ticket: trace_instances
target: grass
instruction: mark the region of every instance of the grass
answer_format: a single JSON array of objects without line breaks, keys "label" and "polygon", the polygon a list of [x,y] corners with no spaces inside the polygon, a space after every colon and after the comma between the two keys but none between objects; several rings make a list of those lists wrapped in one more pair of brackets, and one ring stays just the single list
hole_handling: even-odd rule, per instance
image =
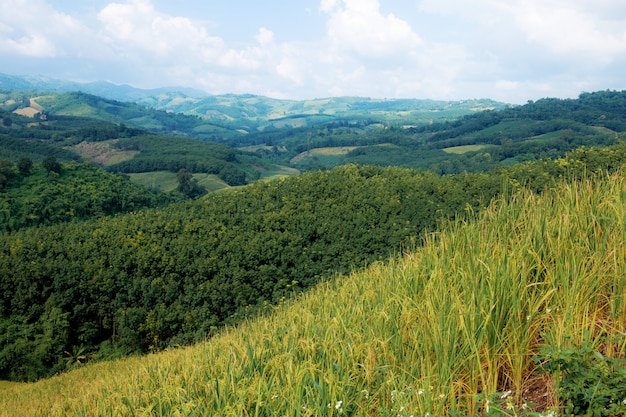
[{"label": "grass", "polygon": [[358,147],[354,146],[344,146],[342,147],[331,147],[317,148],[306,151],[299,154],[292,158],[290,162],[295,163],[300,162],[308,158],[324,156],[342,156],[347,154]]},{"label": "grass", "polygon": [[[598,182],[563,183],[558,190],[539,196],[525,191],[510,197],[510,202],[496,201],[482,214],[467,213],[467,219],[443,225],[440,232],[429,235],[418,249],[344,277],[326,282],[297,299],[285,302],[267,315],[224,330],[205,343],[146,356],[89,365],[38,383],[0,386],[0,416],[60,416],[64,415],[157,416],[209,415],[230,416],[444,416],[456,411],[456,416],[484,416],[493,405],[486,400],[507,391],[512,409],[498,415],[524,415],[522,404],[541,412],[558,404],[550,377],[542,374],[535,363],[540,348],[547,345],[567,346],[586,340],[610,356],[623,356],[626,348],[626,180],[622,174]],[[615,343],[603,345],[608,336]]]},{"label": "grass", "polygon": [[484,149],[484,148],[493,147],[493,145],[464,145],[462,146],[458,146],[450,147],[442,149],[444,152],[452,154],[464,154],[470,152],[478,151]]}]

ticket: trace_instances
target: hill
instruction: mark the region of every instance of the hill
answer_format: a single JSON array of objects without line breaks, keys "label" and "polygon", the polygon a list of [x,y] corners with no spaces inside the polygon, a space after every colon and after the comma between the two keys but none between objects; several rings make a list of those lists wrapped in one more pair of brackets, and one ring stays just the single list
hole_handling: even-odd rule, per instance
[{"label": "hill", "polygon": [[[184,168],[191,173],[215,175],[222,181],[224,187],[244,184],[262,176],[262,172],[277,172],[278,168],[254,155],[248,155],[222,144],[185,137],[177,129],[177,123],[196,123],[197,118],[180,115],[171,115],[135,105],[130,105],[80,93],[29,98],[29,94],[18,92],[0,92],[0,117],[2,121],[0,128],[0,157],[16,162],[20,158],[29,158],[38,163],[51,155],[63,161],[75,161],[88,160],[102,165],[112,172],[137,173],[168,171],[175,173]],[[152,133],[136,126],[149,125],[160,117],[162,123],[154,130],[178,133],[170,135]],[[33,112],[25,112],[25,102]]]},{"label": "hill", "polygon": [[246,143],[271,146],[255,148],[257,154],[289,158],[293,166],[302,170],[327,168],[348,163],[370,164],[425,169],[442,174],[484,171],[503,165],[510,165],[525,161],[559,157],[579,146],[610,145],[625,137],[626,127],[626,92],[603,91],[582,94],[576,99],[544,99],[524,105],[497,110],[489,110],[463,116],[453,121],[419,125],[402,128],[392,125],[378,127],[362,122],[331,124],[316,128],[298,128],[288,132],[276,130],[245,136]]},{"label": "hill", "polygon": [[[47,93],[68,93],[81,92],[111,100],[140,104],[148,107],[173,113],[197,116],[208,122],[214,122],[220,126],[227,126],[236,130],[251,132],[269,128],[298,127],[323,124],[341,119],[359,120],[365,118],[375,119],[377,123],[391,123],[404,125],[430,123],[434,120],[450,120],[466,114],[488,109],[503,109],[505,104],[486,99],[475,100],[449,101],[406,99],[376,99],[361,97],[339,97],[305,100],[284,100],[252,95],[212,95],[188,88],[172,87],[146,90],[124,85],[117,85],[107,82],[78,83],[52,79],[40,76],[15,76],[0,74],[0,89]],[[202,129],[198,129],[195,134],[203,134]]]},{"label": "hill", "polygon": [[527,186],[540,193],[561,178],[579,178],[587,173],[613,172],[626,161],[625,145],[602,149],[580,149],[564,159],[521,165],[491,173],[445,176],[396,168],[345,166],[326,172],[316,172],[272,182],[260,182],[232,192],[212,194],[202,199],[114,217],[21,230],[0,236],[0,327],[0,379],[34,380],[66,369],[65,353],[81,348],[90,358],[105,359],[112,352],[146,352],[198,341],[223,326],[257,314],[287,297],[305,291],[336,273],[345,273],[388,257],[391,253],[414,245],[441,222],[469,211],[479,211],[505,188]]},{"label": "hill", "polygon": [[624,232],[626,181],[622,172],[601,179],[564,182],[542,195],[521,189],[508,199],[495,200],[484,213],[446,224],[438,233],[426,235],[421,249],[319,285],[312,291],[276,308],[272,313],[224,331],[202,344],[143,357],[82,366],[80,352],[67,357],[79,369],[33,384],[3,384],[0,388],[0,415],[223,415],[364,416],[457,415],[535,415],[559,404],[564,415],[624,415],[623,364],[616,358],[624,355],[626,249]]},{"label": "hill", "polygon": [[147,188],[132,183],[128,178],[110,173],[91,165],[74,163],[66,164],[60,163],[53,157],[48,157],[41,163],[33,163],[29,158],[21,158],[17,164],[4,160],[0,160],[0,233],[37,226],[80,221],[134,211],[150,207],[163,206],[177,199],[172,196],[151,192]]},{"label": "hill", "polygon": [[178,93],[167,93],[138,100],[142,104],[154,108],[192,115],[249,133],[273,129],[293,128],[324,125],[336,123],[365,123],[369,125],[393,125],[408,126],[428,124],[437,121],[453,120],[460,116],[482,111],[506,108],[505,104],[486,99],[457,101],[442,101],[422,99],[377,99],[361,97],[336,97],[305,100],[283,100],[251,95],[222,95],[198,98],[187,97]]},{"label": "hill", "polygon": [[[543,99],[520,106],[509,106],[488,100],[470,100],[454,102],[409,99],[393,100],[350,97],[343,97],[298,101],[282,100],[250,95],[231,95],[192,97],[177,92],[163,92],[155,96],[146,96],[137,100],[139,104],[112,100],[83,93],[39,93],[24,91],[14,91],[4,94],[4,109],[26,115],[65,116],[86,116],[102,121],[158,133],[214,142],[238,148],[242,153],[265,161],[265,167],[278,165],[291,167],[301,171],[321,169],[352,163],[424,169],[441,174],[486,171],[495,167],[548,157],[559,157],[579,146],[611,145],[623,138],[626,127],[624,99],[626,92],[604,91],[582,94],[576,99]],[[248,169],[247,176],[252,179],[256,174]]]}]

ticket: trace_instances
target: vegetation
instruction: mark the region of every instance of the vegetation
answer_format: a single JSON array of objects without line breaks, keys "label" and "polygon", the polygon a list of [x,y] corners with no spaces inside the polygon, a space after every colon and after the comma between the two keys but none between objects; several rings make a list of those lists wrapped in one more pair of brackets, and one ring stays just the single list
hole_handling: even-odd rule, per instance
[{"label": "vegetation", "polygon": [[33,164],[29,158],[21,159],[17,166],[8,160],[0,160],[0,231],[5,232],[36,226],[78,221],[134,211],[144,208],[160,206],[175,199],[170,196],[154,194],[147,189],[134,184],[124,177],[106,172],[94,166],[86,164],[61,164],[53,157],[48,157],[40,164]]},{"label": "vegetation", "polygon": [[[576,101],[547,99],[496,111],[483,111],[453,121],[407,124],[391,114],[429,111],[416,101],[349,101],[350,117],[335,115],[339,101],[271,103],[260,97],[230,97],[255,109],[241,124],[225,117],[220,127],[198,116],[175,115],[84,94],[45,95],[0,92],[0,206],[0,378],[28,382],[52,375],[63,389],[85,375],[81,368],[98,371],[98,383],[80,399],[68,400],[45,381],[27,385],[0,383],[0,412],[42,415],[78,414],[351,415],[531,415],[554,412],[607,416],[624,415],[624,285],[624,185],[626,92],[583,93]],[[293,167],[312,172],[200,197],[207,191],[296,172]],[[202,341],[197,347],[122,362],[96,363],[134,353],[155,352]],[[105,165],[108,171],[132,173],[153,190],[136,186],[125,177],[80,162],[79,153]],[[171,195],[160,194],[152,172],[170,182]],[[205,142],[209,134],[222,144]],[[246,146],[238,151],[224,144]]]},{"label": "vegetation", "polygon": [[[81,155],[106,166],[109,171],[121,173],[140,173],[166,170],[176,173],[182,169],[197,174],[215,174],[229,186],[242,185],[259,178],[261,174],[252,167],[266,165],[253,155],[244,155],[228,146],[181,137],[158,135],[122,123],[118,124],[111,123],[108,119],[132,122],[127,113],[129,105],[82,94],[55,96],[48,104],[43,97],[37,97],[38,102],[43,102],[50,111],[44,118],[34,119],[0,110],[3,120],[11,120],[0,127],[0,155],[14,162],[22,158],[49,164],[52,158],[61,161],[81,161]],[[77,106],[92,106],[95,111],[75,112],[81,116],[65,115],[56,107],[70,106],[70,102]],[[132,111],[145,116],[151,112],[135,105]],[[103,118],[101,112],[114,112],[118,118]],[[19,98],[18,102],[28,101],[27,96]],[[174,124],[167,129],[177,128]]]},{"label": "vegetation", "polygon": [[[580,146],[609,146],[624,138],[625,127],[626,91],[602,91],[582,94],[576,99],[544,99],[521,106],[507,106],[485,100],[458,102],[440,102],[424,100],[379,100],[352,98],[337,98],[302,102],[278,100],[255,96],[223,96],[192,98],[165,94],[142,102],[159,110],[80,93],[48,94],[28,92],[5,92],[3,109],[30,109],[45,116],[39,127],[20,128],[25,122],[15,123],[13,114],[2,118],[14,126],[4,128],[14,137],[54,138],[59,144],[77,144],[83,141],[101,141],[121,139],[119,144],[110,144],[118,149],[129,149],[137,146],[147,132],[180,136],[247,149],[246,156],[301,170],[329,169],[349,163],[395,166],[427,170],[442,174],[469,172],[486,172],[499,166],[546,158],[557,158]],[[155,154],[166,151],[168,158],[162,163],[175,173],[182,168],[195,173],[220,173],[225,162],[206,161],[199,157],[175,152],[176,147],[200,147],[162,136],[153,137],[155,151],[128,158],[117,169],[127,172],[143,172],[156,170]],[[244,177],[249,181],[258,178],[259,173],[238,162],[244,154],[240,152],[220,177],[230,184],[241,184]],[[347,152],[319,155],[317,150],[327,148],[351,149]],[[54,131],[69,123],[77,126],[70,134]]]},{"label": "vegetation", "polygon": [[395,168],[345,166],[328,172],[317,172],[268,183],[257,183],[239,191],[212,195],[197,201],[100,220],[20,231],[0,238],[0,261],[5,267],[0,273],[1,296],[0,324],[6,337],[0,345],[0,377],[16,380],[31,380],[65,369],[64,352],[80,346],[94,354],[111,344],[123,351],[145,351],[198,341],[222,325],[235,322],[291,295],[309,288],[337,271],[345,273],[386,257],[403,246],[412,247],[426,231],[432,231],[443,218],[451,218],[467,210],[480,210],[508,184],[528,186],[537,191],[552,186],[558,177],[581,176],[583,172],[618,168],[626,159],[626,144],[615,148],[579,150],[566,159],[522,165],[492,173],[440,177],[434,174]]},{"label": "vegetation", "polygon": [[[237,165],[236,151],[224,145],[207,142],[202,142],[185,138],[177,138],[173,144],[172,137],[151,135],[142,135],[117,141],[113,146],[126,151],[136,151],[140,152],[131,159],[108,166],[107,169],[114,172],[134,173],[166,170],[176,172],[183,169],[192,173],[200,173],[217,174],[227,185],[243,185],[247,183],[246,172]],[[248,168],[249,174],[256,180],[260,174]]]},{"label": "vegetation", "polygon": [[[600,358],[621,358],[626,348],[624,234],[626,182],[622,171],[611,176],[557,184],[557,188],[542,195],[524,189],[492,203],[484,213],[467,212],[467,218],[445,224],[437,233],[425,235],[423,247],[349,275],[332,280],[274,309],[271,314],[225,330],[208,341],[189,348],[172,350],[145,357],[89,365],[35,384],[17,384],[1,387],[0,408],[2,415],[185,415],[262,416],[275,415],[306,416],[324,415],[383,416],[553,415],[570,412],[569,398],[594,394],[586,384],[567,386],[577,392],[554,391],[553,379],[567,383],[562,365],[546,370],[541,364],[547,358],[567,361],[572,371],[587,363],[587,351]],[[623,385],[609,386],[602,393],[611,392],[608,403],[592,402],[593,407],[575,412],[599,411],[595,415],[624,415]]]}]

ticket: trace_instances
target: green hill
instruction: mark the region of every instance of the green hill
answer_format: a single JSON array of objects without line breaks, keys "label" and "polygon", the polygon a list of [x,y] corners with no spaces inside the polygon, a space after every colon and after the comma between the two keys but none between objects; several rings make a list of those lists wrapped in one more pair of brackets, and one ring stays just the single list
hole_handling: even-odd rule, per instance
[{"label": "green hill", "polygon": [[[137,105],[126,104],[80,93],[57,94],[30,99],[28,93],[0,92],[0,117],[2,121],[0,128],[0,157],[15,162],[21,158],[28,158],[38,162],[51,155],[63,161],[76,161],[87,160],[103,165],[110,171],[128,173],[142,173],[168,170],[175,173],[182,169],[197,174],[217,175],[227,186],[243,185],[262,176],[264,171],[279,170],[269,161],[263,161],[257,156],[243,153],[222,144],[185,137],[178,123],[197,122],[197,118],[181,115],[173,115],[144,108]],[[152,133],[144,129],[143,123],[136,123],[138,119],[151,122],[161,120],[162,126],[151,130],[168,131],[169,135]],[[23,107],[25,101],[31,107]]]},{"label": "green hill", "polygon": [[369,124],[400,125],[407,126],[428,124],[434,121],[443,121],[455,119],[460,116],[486,110],[503,109],[505,104],[486,99],[457,101],[443,101],[420,99],[377,99],[361,97],[337,97],[306,100],[284,100],[252,95],[223,95],[195,98],[185,96],[179,93],[165,93],[159,95],[142,99],[137,102],[152,108],[198,116],[203,119],[246,131],[250,133],[273,128],[289,128],[322,125],[344,121],[359,122],[365,121]]},{"label": "green hill", "polygon": [[624,415],[623,367],[617,358],[624,356],[626,251],[624,230],[626,183],[622,172],[594,181],[563,182],[541,196],[523,189],[506,199],[495,200],[484,213],[444,225],[438,233],[426,235],[422,248],[319,285],[314,290],[274,309],[271,314],[223,331],[204,343],[148,356],[82,366],[79,353],[69,353],[67,359],[77,369],[37,383],[0,385],[0,416],[115,415],[328,416],[519,415],[548,415],[549,408],[561,405],[564,415]]},{"label": "green hill", "polygon": [[[140,104],[111,100],[83,93],[37,93],[25,91],[0,92],[0,102],[5,110],[31,116],[45,117],[48,124],[58,124],[61,117],[77,120],[98,120],[101,125],[111,124],[162,134],[218,143],[238,148],[248,156],[264,160],[266,164],[288,166],[300,170],[328,169],[348,163],[368,164],[423,169],[442,174],[484,171],[500,166],[532,160],[560,157],[579,146],[607,146],[623,139],[626,131],[625,91],[602,91],[582,94],[576,99],[543,99],[520,106],[508,106],[488,100],[470,100],[454,102],[410,99],[385,100],[379,99],[344,97],[299,101],[280,100],[253,95],[228,95],[204,97],[188,97],[178,93],[165,93],[141,99]],[[239,166],[251,180],[259,174]]]}]

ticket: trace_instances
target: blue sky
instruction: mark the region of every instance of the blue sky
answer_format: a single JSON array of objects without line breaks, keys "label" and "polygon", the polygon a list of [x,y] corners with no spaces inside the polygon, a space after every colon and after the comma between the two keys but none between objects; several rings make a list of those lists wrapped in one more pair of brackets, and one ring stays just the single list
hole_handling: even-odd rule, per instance
[{"label": "blue sky", "polygon": [[145,88],[169,86],[193,87],[212,93],[254,93],[279,98],[303,99],[346,95],[385,98],[424,98],[454,100],[485,97],[518,104],[544,97],[576,97],[580,92],[626,88],[626,0],[230,0],[226,1],[164,0],[0,0],[0,72],[21,75],[37,75],[83,82],[103,80]]}]

